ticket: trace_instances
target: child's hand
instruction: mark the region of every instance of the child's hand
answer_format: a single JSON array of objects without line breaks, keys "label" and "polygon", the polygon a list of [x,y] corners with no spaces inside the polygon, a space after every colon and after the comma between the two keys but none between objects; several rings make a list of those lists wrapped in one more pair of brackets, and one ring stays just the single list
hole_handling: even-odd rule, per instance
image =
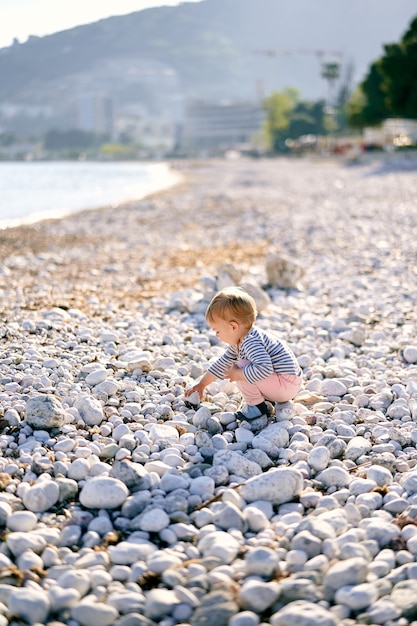
[{"label": "child's hand", "polygon": [[186,398],[196,391],[199,395],[201,399],[202,398],[206,387],[217,378],[209,372],[206,372],[198,383],[193,386],[189,389],[185,391],[185,396]]},{"label": "child's hand", "polygon": [[198,383],[192,387],[188,389],[184,392],[184,395],[187,399],[191,394],[196,393],[201,397],[199,398],[201,398],[204,391],[204,387],[200,387],[202,386]]},{"label": "child's hand", "polygon": [[185,398],[184,403],[186,407],[192,409],[196,409],[199,407],[200,403],[200,397],[199,392],[195,391],[188,394],[185,394]]}]

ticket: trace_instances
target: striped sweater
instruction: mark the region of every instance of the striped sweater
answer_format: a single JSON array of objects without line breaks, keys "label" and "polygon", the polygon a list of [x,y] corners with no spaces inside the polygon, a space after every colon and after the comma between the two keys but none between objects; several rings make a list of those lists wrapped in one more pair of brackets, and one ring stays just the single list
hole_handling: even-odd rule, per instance
[{"label": "striped sweater", "polygon": [[283,342],[273,335],[253,326],[243,339],[239,348],[235,346],[229,346],[221,357],[209,365],[208,371],[220,379],[226,378],[226,371],[240,360],[245,359],[251,363],[243,368],[244,376],[249,383],[255,383],[266,378],[274,373],[301,376],[302,370],[292,350]]}]

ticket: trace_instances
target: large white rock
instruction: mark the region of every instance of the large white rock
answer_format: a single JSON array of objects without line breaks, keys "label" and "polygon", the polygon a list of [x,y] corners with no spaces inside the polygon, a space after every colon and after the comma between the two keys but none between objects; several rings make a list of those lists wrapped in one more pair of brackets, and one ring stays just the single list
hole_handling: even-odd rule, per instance
[{"label": "large white rock", "polygon": [[57,612],[74,607],[80,600],[81,596],[77,589],[69,588],[63,588],[59,585],[52,585],[48,590],[48,594],[51,604],[51,608],[53,612]]},{"label": "large white rock", "polygon": [[177,443],[179,439],[179,432],[175,427],[168,424],[153,424],[150,428],[149,432],[149,436],[151,440],[157,442],[162,439],[167,441],[170,443]]},{"label": "large white rock", "polygon": [[403,352],[403,356],[406,362],[409,363],[416,363],[417,361],[417,346],[413,345],[408,345],[404,348]]},{"label": "large white rock", "polygon": [[335,591],[346,585],[356,585],[364,583],[368,572],[368,568],[366,560],[360,557],[355,557],[339,561],[330,567],[325,574],[323,580],[324,586],[334,591]]},{"label": "large white rock", "polygon": [[93,426],[101,424],[105,418],[102,407],[99,401],[95,398],[89,395],[85,395],[80,397],[74,404],[84,422],[89,426]]},{"label": "large white rock", "polygon": [[26,551],[30,550],[35,553],[39,553],[44,549],[47,544],[46,539],[40,535],[28,532],[11,532],[6,537],[6,543],[7,547],[13,555],[17,557]]},{"label": "large white rock", "polygon": [[46,592],[38,588],[37,589],[26,586],[22,588],[11,588],[10,594],[8,598],[8,605],[9,613],[17,618],[21,618],[26,622],[30,624],[45,624],[47,619],[50,607],[50,601]]},{"label": "large white rock", "polygon": [[275,504],[279,504],[290,501],[296,496],[300,494],[303,488],[303,476],[298,470],[291,468],[276,468],[260,475],[251,478],[243,485],[239,489],[239,494],[248,502],[253,502],[259,500],[266,500]]},{"label": "large white rock", "polygon": [[259,449],[263,451],[272,458],[278,458],[281,449],[287,447],[289,440],[289,434],[285,427],[280,423],[275,423],[266,427],[258,434],[254,437],[251,444],[253,449]]},{"label": "large white rock", "polygon": [[157,550],[156,546],[155,546],[150,543],[143,540],[143,543],[136,543],[132,541],[121,541],[116,545],[108,547],[108,553],[113,564],[124,565],[130,565],[135,562],[146,559],[148,555]]},{"label": "large white rock", "polygon": [[325,469],[316,476],[316,479],[327,487],[344,487],[348,486],[352,478],[348,471],[342,467],[336,466],[330,466]]},{"label": "large white rock", "polygon": [[154,508],[144,512],[140,517],[138,523],[141,530],[148,532],[159,532],[168,526],[170,522],[170,519],[167,513],[162,509],[158,508]]},{"label": "large white rock", "polygon": [[372,447],[371,443],[363,437],[359,436],[354,436],[348,443],[344,455],[346,459],[355,460],[370,451]]},{"label": "large white rock", "polygon": [[24,505],[29,511],[36,512],[44,512],[50,509],[59,499],[59,487],[56,482],[49,480],[40,480],[25,491],[22,498]]},{"label": "large white rock", "polygon": [[322,381],[321,390],[322,395],[327,397],[332,396],[339,396],[337,397],[343,396],[347,393],[347,389],[346,385],[342,381],[332,378],[327,378]]},{"label": "large white rock", "polygon": [[314,470],[318,472],[324,470],[328,466],[330,459],[330,452],[326,446],[317,446],[311,450],[308,455],[308,463],[310,467]]},{"label": "large white rock", "polygon": [[172,607],[180,603],[174,591],[169,589],[151,589],[146,596],[145,608],[144,612],[146,617],[152,620],[160,621],[165,616],[172,611]]},{"label": "large white rock", "polygon": [[220,450],[214,454],[213,461],[213,466],[221,465],[227,468],[230,474],[234,474],[243,478],[248,478],[260,474],[262,471],[259,465],[247,459],[237,452],[230,450]]},{"label": "large white rock", "polygon": [[98,602],[95,596],[87,596],[86,598],[82,599],[80,603],[72,609],[71,614],[72,617],[83,626],[111,626],[115,622],[119,615],[118,611],[113,607],[103,602]]},{"label": "large white rock", "polygon": [[209,533],[202,538],[198,544],[198,548],[204,556],[214,556],[219,558],[222,563],[229,564],[235,559],[240,548],[239,542],[234,537],[228,533],[223,531],[214,531]]},{"label": "large white rock", "polygon": [[147,351],[141,351],[133,349],[126,352],[120,355],[120,360],[124,365],[128,371],[133,371],[136,369],[140,369],[144,372],[148,372],[152,369],[151,358],[151,353]]},{"label": "large white rock", "polygon": [[109,373],[109,371],[104,368],[98,368],[87,375],[85,380],[87,384],[92,385],[97,385],[102,382],[105,381]]},{"label": "large white rock", "polygon": [[123,504],[129,494],[128,489],[125,484],[118,479],[106,476],[97,476],[87,480],[80,493],[79,499],[82,505],[88,508],[99,509],[112,509],[117,508]]},{"label": "large white rock", "polygon": [[285,289],[290,288],[296,288],[305,273],[304,267],[296,260],[282,254],[274,252],[269,252],[266,259],[266,266],[265,266],[268,282],[271,286]]},{"label": "large white rock", "polygon": [[279,582],[266,582],[262,580],[251,579],[246,581],[245,581],[239,589],[238,596],[239,606],[246,610],[250,610],[257,613],[262,613],[276,602],[280,593]]}]

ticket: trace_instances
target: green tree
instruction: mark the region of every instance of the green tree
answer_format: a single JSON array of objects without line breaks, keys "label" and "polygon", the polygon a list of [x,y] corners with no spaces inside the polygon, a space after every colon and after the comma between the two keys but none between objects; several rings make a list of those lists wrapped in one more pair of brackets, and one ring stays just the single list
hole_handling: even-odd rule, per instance
[{"label": "green tree", "polygon": [[390,112],[386,105],[385,93],[382,86],[383,82],[381,70],[381,62],[380,60],[373,63],[366,78],[354,92],[347,105],[347,113],[349,125],[354,128],[361,128],[368,126],[379,125],[385,119],[390,116]]},{"label": "green tree", "polygon": [[385,54],[381,60],[382,88],[385,94],[385,102],[388,109],[392,115],[413,119],[417,119],[417,16],[412,22],[409,29],[405,34],[402,40],[399,44],[392,44],[384,46],[385,50]]},{"label": "green tree", "polygon": [[326,134],[325,110],[325,105],[324,101],[311,102],[307,101],[299,101],[296,105],[290,115],[290,121],[287,136],[292,139],[296,139],[301,136],[310,134],[319,135]]},{"label": "green tree", "polygon": [[266,115],[263,131],[263,135],[271,152],[278,153],[287,151],[286,139],[296,140],[304,135],[326,135],[340,129],[335,115],[326,114],[326,106],[323,100],[312,102],[299,99],[298,89],[288,88],[281,92],[275,92],[265,99],[263,103]]},{"label": "green tree", "polygon": [[87,148],[98,147],[107,137],[107,135],[100,135],[96,133],[75,129],[71,129],[67,131],[63,131],[52,129],[45,134],[44,141],[44,147],[48,150],[58,150],[70,148],[83,149]]},{"label": "green tree", "polygon": [[268,146],[272,152],[276,153],[285,150],[285,140],[288,136],[288,130],[290,126],[290,114],[293,111],[298,100],[298,90],[292,88],[288,88],[280,92],[274,92],[262,102],[266,115],[264,126],[264,135]]},{"label": "green tree", "polygon": [[411,23],[410,27],[398,44],[388,44],[384,46],[385,54],[372,64],[367,75],[348,103],[348,122],[351,127],[362,128],[368,125],[378,125],[385,119],[396,116],[417,119],[417,16]]}]

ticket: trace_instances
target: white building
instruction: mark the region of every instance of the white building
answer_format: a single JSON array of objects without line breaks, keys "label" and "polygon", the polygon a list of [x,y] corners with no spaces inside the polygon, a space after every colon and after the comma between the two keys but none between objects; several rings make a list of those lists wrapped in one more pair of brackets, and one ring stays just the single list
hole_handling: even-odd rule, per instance
[{"label": "white building", "polygon": [[113,103],[112,99],[106,96],[91,96],[87,95],[79,98],[76,104],[76,127],[80,130],[102,134],[112,134],[113,130]]},{"label": "white building", "polygon": [[191,101],[185,104],[184,118],[180,144],[180,149],[188,153],[215,152],[238,148],[251,142],[254,136],[260,132],[264,119],[264,112],[259,104],[246,102],[222,103],[213,103],[197,101]]}]

